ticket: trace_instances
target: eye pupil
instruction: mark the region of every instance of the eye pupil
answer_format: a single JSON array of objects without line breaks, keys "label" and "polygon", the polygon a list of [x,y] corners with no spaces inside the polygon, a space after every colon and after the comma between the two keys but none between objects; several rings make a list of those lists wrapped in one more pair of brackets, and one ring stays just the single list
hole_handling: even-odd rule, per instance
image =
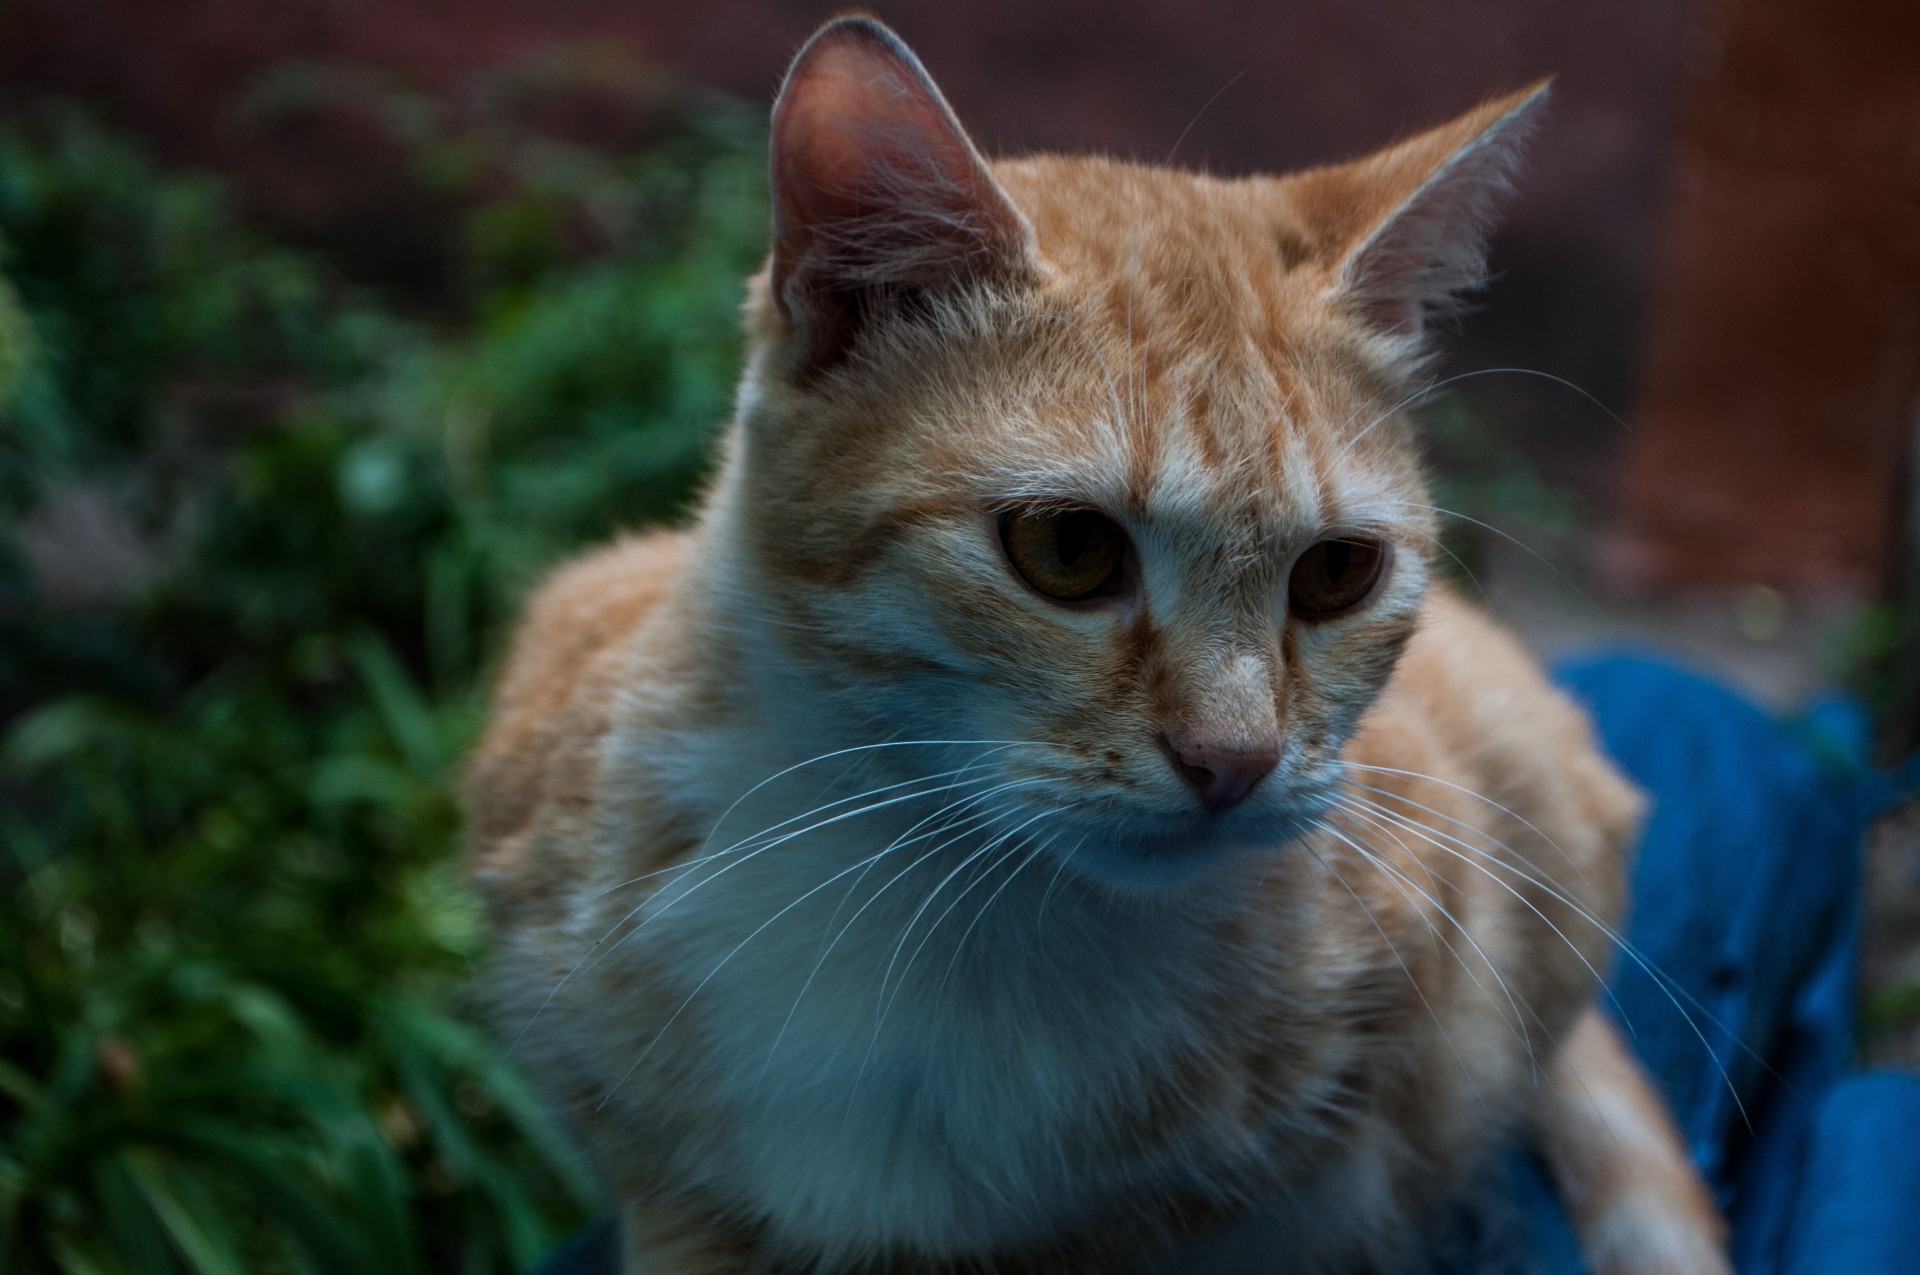
[{"label": "eye pupil", "polygon": [[1001,516],[1001,540],[1008,559],[1020,577],[1040,593],[1059,601],[1076,601],[1119,594],[1125,587],[1128,542],[1125,532],[1107,516],[1090,509],[1012,510]]},{"label": "eye pupil", "polygon": [[1353,554],[1353,548],[1350,542],[1343,540],[1335,540],[1326,543],[1326,573],[1330,582],[1338,586],[1346,574]]},{"label": "eye pupil", "polygon": [[1073,512],[1055,519],[1057,553],[1061,562],[1070,567],[1078,563],[1086,554],[1094,532],[1090,516],[1083,512]]}]

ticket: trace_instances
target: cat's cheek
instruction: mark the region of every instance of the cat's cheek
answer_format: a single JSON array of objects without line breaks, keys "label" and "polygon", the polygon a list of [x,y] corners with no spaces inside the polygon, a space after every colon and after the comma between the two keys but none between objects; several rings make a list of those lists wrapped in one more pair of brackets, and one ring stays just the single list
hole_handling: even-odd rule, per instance
[{"label": "cat's cheek", "polygon": [[1316,627],[1291,641],[1293,659],[1288,670],[1289,762],[1302,767],[1324,764],[1341,754],[1391,683],[1418,624],[1418,612],[1404,612],[1374,617],[1369,621]]}]

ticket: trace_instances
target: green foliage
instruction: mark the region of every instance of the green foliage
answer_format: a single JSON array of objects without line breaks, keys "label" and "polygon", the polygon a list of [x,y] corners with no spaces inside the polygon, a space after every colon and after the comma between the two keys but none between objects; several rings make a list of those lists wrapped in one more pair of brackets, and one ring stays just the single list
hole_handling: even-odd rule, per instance
[{"label": "green foliage", "polygon": [[[469,1015],[463,991],[483,950],[481,919],[457,872],[457,768],[479,725],[490,648],[534,574],[581,541],[670,514],[687,499],[736,375],[739,281],[756,266],[766,226],[760,138],[737,108],[650,89],[647,137],[626,146],[584,145],[528,123],[524,84],[463,113],[400,94],[368,93],[412,156],[422,200],[441,210],[453,286],[430,301],[343,283],[325,255],[282,248],[236,217],[218,185],[159,172],[130,145],[68,112],[0,128],[0,885],[12,906],[0,933],[0,1269],[28,1272],[505,1271],[524,1265],[595,1205],[591,1183]],[[140,550],[115,579],[59,530],[61,513],[91,499]]]},{"label": "green foliage", "polygon": [[1529,555],[1542,555],[1555,540],[1563,540],[1583,526],[1587,514],[1577,493],[1542,476],[1532,464],[1501,439],[1492,424],[1472,411],[1461,395],[1442,392],[1419,409],[1433,471],[1433,498],[1441,526],[1441,570],[1470,577],[1480,568],[1497,540]]}]

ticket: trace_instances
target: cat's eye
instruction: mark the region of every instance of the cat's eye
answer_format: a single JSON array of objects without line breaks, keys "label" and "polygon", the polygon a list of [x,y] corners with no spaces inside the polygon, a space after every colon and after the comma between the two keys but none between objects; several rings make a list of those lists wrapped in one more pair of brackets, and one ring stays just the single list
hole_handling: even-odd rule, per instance
[{"label": "cat's eye", "polygon": [[1351,536],[1325,539],[1310,546],[1294,563],[1288,585],[1289,603],[1293,614],[1309,620],[1329,619],[1355,610],[1371,599],[1386,570],[1390,547],[1379,540]]},{"label": "cat's eye", "polygon": [[1006,557],[1021,577],[1035,590],[1057,601],[1074,602],[1118,595],[1125,590],[1129,540],[1120,526],[1107,516],[1088,508],[1009,510],[1000,517],[1000,534]]}]

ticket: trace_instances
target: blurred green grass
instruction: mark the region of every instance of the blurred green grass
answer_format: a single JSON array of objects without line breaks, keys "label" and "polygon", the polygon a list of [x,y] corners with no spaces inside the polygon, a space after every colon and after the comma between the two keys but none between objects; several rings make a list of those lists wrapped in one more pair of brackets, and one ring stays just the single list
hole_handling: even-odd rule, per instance
[{"label": "blurred green grass", "polygon": [[[346,281],[328,253],[289,247],[244,221],[219,183],[166,171],[71,107],[0,123],[0,890],[0,1269],[23,1272],[504,1271],[521,1268],[595,1207],[594,1187],[480,1027],[464,989],[484,949],[479,914],[458,875],[457,770],[482,720],[488,657],[529,580],[580,542],[674,514],[690,497],[737,373],[737,301],[764,245],[763,140],[741,107],[653,85],[631,107],[646,116],[638,143],[590,146],[529,122],[524,81],[455,110],[336,68],[286,75],[269,106],[348,94],[405,148],[419,200],[437,209],[443,287],[431,299]],[[104,522],[120,554],[88,553],[81,529]]]}]

